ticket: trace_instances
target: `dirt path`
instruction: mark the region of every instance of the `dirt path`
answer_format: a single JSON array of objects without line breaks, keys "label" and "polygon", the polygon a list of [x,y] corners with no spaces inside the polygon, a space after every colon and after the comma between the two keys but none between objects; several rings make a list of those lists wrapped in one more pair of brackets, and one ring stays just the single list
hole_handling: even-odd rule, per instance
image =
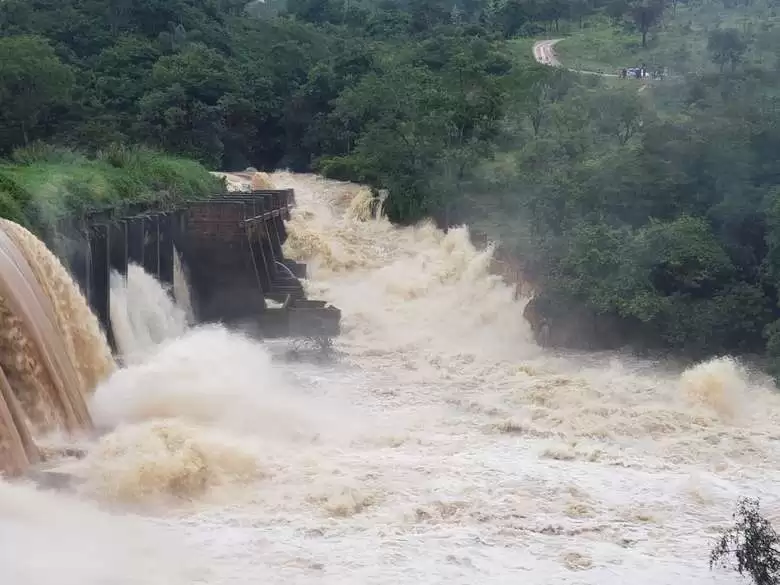
[{"label": "dirt path", "polygon": [[[534,43],[533,48],[533,54],[536,61],[541,64],[556,67],[563,67],[554,50],[555,45],[564,39],[546,39]],[[594,71],[566,68],[568,71],[581,74],[595,75],[603,77],[619,78],[619,75],[614,73],[605,73],[598,71]],[[636,90],[640,93],[647,89],[648,85],[644,80],[641,86]]]},{"label": "dirt path", "polygon": [[[536,61],[541,64],[557,67],[563,67],[556,54],[554,48],[557,43],[564,39],[548,39],[535,42],[533,46],[533,54]],[[582,70],[567,68],[571,72],[617,78],[619,76],[614,73],[605,73],[597,71]]]},{"label": "dirt path", "polygon": [[549,39],[535,42],[533,46],[533,54],[535,59],[538,63],[553,66],[559,67],[562,66],[554,51],[554,46],[563,39]]}]

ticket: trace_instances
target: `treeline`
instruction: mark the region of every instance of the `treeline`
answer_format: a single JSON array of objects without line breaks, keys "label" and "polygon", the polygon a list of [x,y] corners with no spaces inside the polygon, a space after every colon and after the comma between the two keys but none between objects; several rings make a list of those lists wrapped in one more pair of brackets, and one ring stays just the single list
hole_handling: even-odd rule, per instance
[{"label": "treeline", "polygon": [[[139,144],[194,159],[215,170],[237,170],[252,166],[266,170],[283,167],[359,181],[390,190],[387,211],[394,221],[412,221],[432,215],[444,223],[452,220],[451,209],[478,165],[493,155],[506,113],[530,57],[530,46],[520,61],[508,39],[558,30],[562,22],[582,24],[587,15],[608,8],[608,0],[297,0],[267,3],[238,0],[109,1],[87,0],[41,1],[9,0],[0,4],[0,157],[9,157],[14,149],[42,141],[92,154],[113,144]],[[631,0],[625,7],[640,6],[643,0]]]},{"label": "treeline", "polygon": [[[529,320],[552,344],[664,349],[699,357],[724,352],[763,352],[780,359],[780,190],[780,114],[776,102],[780,87],[774,64],[742,60],[757,38],[726,25],[707,31],[715,72],[668,79],[640,93],[637,86],[538,66],[531,61],[528,35],[589,26],[590,15],[609,16],[616,27],[629,28],[637,37],[674,22],[676,6],[655,2],[560,2],[556,0],[290,0],[284,5],[205,0],[127,1],[64,0],[59,2],[6,0],[0,6],[0,154],[10,158],[15,149],[41,141],[85,152],[105,163],[117,143],[145,145],[194,159],[212,169],[279,168],[309,170],[390,190],[386,208],[394,221],[413,221],[429,215],[446,224],[467,219],[480,231],[499,238],[541,292],[528,311]],[[741,4],[729,8],[742,18],[752,7]]]},{"label": "treeline", "polygon": [[315,170],[389,189],[388,213],[394,220],[405,221],[445,212],[448,199],[479,161],[489,157],[503,117],[513,58],[503,41],[511,36],[551,29],[563,18],[580,17],[586,5],[552,0],[382,0],[374,4],[336,0],[293,0],[279,5],[237,0],[113,0],[109,2],[94,0],[8,0],[0,3],[0,155],[8,158],[15,148],[45,141],[92,154],[112,144],[141,144],[195,159],[212,169],[236,170],[245,168]]},{"label": "treeline", "polygon": [[[780,269],[780,110],[777,106],[780,82],[773,64],[748,66],[737,59],[723,70],[663,80],[641,90],[638,80],[608,81],[562,73],[531,83],[524,100],[510,116],[512,132],[504,152],[484,168],[483,184],[472,193],[470,205],[484,207],[485,225],[493,228],[505,243],[511,242],[524,274],[541,291],[526,313],[545,342],[555,345],[613,348],[628,345],[638,349],[666,350],[696,358],[726,353],[757,354],[768,352],[775,373],[780,355],[780,311],[777,304]],[[749,45],[750,37],[732,28],[728,34]]]}]

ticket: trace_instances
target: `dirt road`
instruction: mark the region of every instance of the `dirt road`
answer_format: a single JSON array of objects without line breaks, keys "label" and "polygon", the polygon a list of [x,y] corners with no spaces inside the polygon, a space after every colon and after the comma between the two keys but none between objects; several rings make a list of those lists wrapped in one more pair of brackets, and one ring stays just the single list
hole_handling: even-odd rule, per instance
[{"label": "dirt road", "polygon": [[563,39],[549,39],[535,42],[533,46],[533,50],[534,58],[538,63],[553,66],[559,67],[562,66],[554,51],[554,45]]},{"label": "dirt road", "polygon": [[[541,64],[556,67],[563,67],[556,54],[554,49],[555,45],[564,39],[546,39],[534,43],[533,48],[533,54],[536,61]],[[599,71],[592,71],[567,68],[569,71],[582,74],[596,75],[606,77],[619,77],[614,73],[606,73]]]}]

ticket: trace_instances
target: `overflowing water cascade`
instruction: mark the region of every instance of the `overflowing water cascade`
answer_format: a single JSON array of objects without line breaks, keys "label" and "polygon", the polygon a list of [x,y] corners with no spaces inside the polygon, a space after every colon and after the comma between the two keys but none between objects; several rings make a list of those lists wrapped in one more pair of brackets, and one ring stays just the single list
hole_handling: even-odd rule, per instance
[{"label": "overflowing water cascade", "polygon": [[[274,173],[273,184],[295,188],[298,206],[288,224],[287,255],[308,263],[308,290],[344,309],[344,324],[330,361],[291,359],[272,342],[261,343],[219,326],[187,326],[186,307],[174,302],[160,284],[137,267],[111,283],[114,331],[123,364],[115,369],[97,324],[62,267],[37,240],[13,224],[2,223],[0,264],[3,328],[1,354],[3,469],[17,474],[32,462],[49,431],[83,432],[92,422],[101,433],[84,441],[86,456],[67,465],[75,480],[69,493],[41,491],[23,483],[0,481],[0,585],[238,585],[253,583],[416,585],[420,584],[578,583],[583,585],[740,583],[739,576],[709,571],[706,552],[718,530],[729,524],[736,497],[758,495],[770,520],[778,517],[780,397],[769,381],[727,356],[686,368],[612,353],[558,354],[536,346],[522,316],[525,300],[490,271],[492,250],[475,248],[465,227],[442,232],[429,223],[407,227],[392,226],[366,188],[307,175]],[[181,273],[172,286],[187,289]]]},{"label": "overflowing water cascade", "polygon": [[23,227],[6,220],[0,220],[0,344],[0,472],[16,476],[41,459],[33,437],[38,434],[60,430],[70,433],[90,430],[92,423],[85,399],[99,382],[111,373],[114,367],[110,351],[96,319],[65,268],[40,240]]},{"label": "overflowing water cascade", "polygon": [[[189,323],[188,305],[180,307],[154,277],[145,272],[141,266],[130,263],[126,277],[112,270],[111,277],[111,323],[118,350],[125,364],[139,362],[161,342],[184,333]],[[183,277],[179,261],[175,265],[174,280],[174,288],[187,291],[186,281],[179,285]]]}]

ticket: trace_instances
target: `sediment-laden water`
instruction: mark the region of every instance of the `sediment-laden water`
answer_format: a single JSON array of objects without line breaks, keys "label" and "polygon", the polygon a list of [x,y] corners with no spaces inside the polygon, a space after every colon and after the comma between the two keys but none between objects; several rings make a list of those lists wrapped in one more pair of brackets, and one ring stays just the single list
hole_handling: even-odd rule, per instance
[{"label": "sediment-laden water", "polygon": [[726,357],[683,371],[610,354],[567,356],[544,351],[534,344],[512,289],[488,272],[491,251],[476,251],[463,228],[444,234],[429,225],[400,229],[370,215],[367,193],[356,186],[278,172],[270,177],[277,187],[294,187],[298,204],[289,226],[288,255],[309,263],[311,297],[329,300],[344,311],[343,335],[334,342],[334,361],[291,361],[283,343],[260,344],[216,327],[187,330],[182,315],[144,274],[131,270],[128,283],[114,282],[118,290],[147,299],[146,309],[114,307],[123,318],[115,332],[134,359],[97,387],[88,404],[96,427],[109,431],[91,445],[86,460],[69,464],[82,481],[71,496],[0,482],[0,583],[19,585],[114,585],[377,584],[572,583],[597,585],[739,583],[737,575],[708,569],[708,550],[719,529],[728,525],[738,496],[759,496],[770,519],[778,513],[780,398],[765,380]]}]

